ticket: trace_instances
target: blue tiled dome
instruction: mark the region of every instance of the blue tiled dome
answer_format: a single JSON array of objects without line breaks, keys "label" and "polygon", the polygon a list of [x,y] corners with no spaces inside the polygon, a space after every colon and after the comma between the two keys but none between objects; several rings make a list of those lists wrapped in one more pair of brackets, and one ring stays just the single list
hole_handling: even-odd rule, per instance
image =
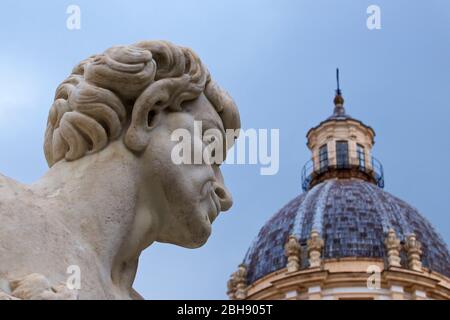
[{"label": "blue tiled dome", "polygon": [[[349,180],[328,180],[295,198],[271,218],[260,231],[254,242],[248,251],[244,261],[248,269],[248,280],[249,284],[270,273],[285,267],[287,260],[284,254],[284,246],[290,234],[296,235],[301,245],[305,245],[312,229],[318,230],[324,240],[323,258],[362,257],[385,259],[384,240],[389,229],[393,228],[396,232],[398,237],[403,241],[408,234],[415,233],[422,246],[423,253],[422,258],[423,266],[450,277],[450,256],[447,246],[428,221],[414,208],[371,183],[355,179]],[[301,258],[304,269],[307,263],[306,255]],[[405,264],[405,259],[403,255],[401,264]]]}]

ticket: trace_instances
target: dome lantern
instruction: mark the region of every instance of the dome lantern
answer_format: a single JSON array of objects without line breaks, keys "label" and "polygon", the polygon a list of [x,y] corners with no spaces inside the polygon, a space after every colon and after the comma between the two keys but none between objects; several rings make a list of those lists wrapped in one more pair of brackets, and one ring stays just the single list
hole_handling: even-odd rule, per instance
[{"label": "dome lantern", "polygon": [[304,165],[302,173],[302,187],[305,192],[317,184],[329,179],[342,178],[346,179],[353,178],[361,179],[375,184],[382,188],[384,187],[384,177],[383,168],[380,162],[372,156],[372,150],[374,143],[375,133],[373,129],[362,122],[353,118],[346,113],[344,106],[344,100],[339,84],[339,69],[337,69],[337,85],[336,94],[334,100],[334,111],[332,115],[317,126],[310,129],[307,134],[307,145],[312,154],[311,160]]}]

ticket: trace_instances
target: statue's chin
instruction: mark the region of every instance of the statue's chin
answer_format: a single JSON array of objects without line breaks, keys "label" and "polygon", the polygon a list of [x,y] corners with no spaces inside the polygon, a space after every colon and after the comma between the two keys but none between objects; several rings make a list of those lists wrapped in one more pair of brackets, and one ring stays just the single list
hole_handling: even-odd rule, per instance
[{"label": "statue's chin", "polygon": [[182,226],[182,231],[176,232],[171,232],[171,235],[167,234],[161,237],[157,241],[159,242],[172,244],[187,248],[193,249],[198,248],[202,246],[206,243],[210,236],[212,231],[211,224],[208,219],[203,219],[199,221],[189,221]]},{"label": "statue's chin", "polygon": [[197,228],[194,232],[190,234],[190,237],[178,245],[182,246],[183,247],[193,249],[198,248],[202,246],[206,243],[209,238],[211,234],[211,224],[206,224],[201,228]]}]

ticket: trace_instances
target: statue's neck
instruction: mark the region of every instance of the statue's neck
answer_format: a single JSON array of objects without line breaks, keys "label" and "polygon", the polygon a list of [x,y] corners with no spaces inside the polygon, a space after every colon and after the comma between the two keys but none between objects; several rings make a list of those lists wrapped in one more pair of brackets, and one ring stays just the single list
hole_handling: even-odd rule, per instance
[{"label": "statue's neck", "polygon": [[139,181],[140,177],[138,163],[135,156],[125,150],[116,150],[125,147],[120,143],[116,143],[99,153],[91,155],[73,162],[62,162],[55,164],[43,178],[31,187],[35,192],[53,204],[55,214],[60,216],[68,228],[78,240],[98,257],[99,273],[104,274],[111,274],[111,281],[114,289],[118,290],[117,295],[121,295],[131,290],[131,286],[134,280],[139,256],[142,251],[156,239],[158,222],[157,215],[150,211],[151,205],[145,202],[152,201],[146,195],[148,190],[141,190]]}]

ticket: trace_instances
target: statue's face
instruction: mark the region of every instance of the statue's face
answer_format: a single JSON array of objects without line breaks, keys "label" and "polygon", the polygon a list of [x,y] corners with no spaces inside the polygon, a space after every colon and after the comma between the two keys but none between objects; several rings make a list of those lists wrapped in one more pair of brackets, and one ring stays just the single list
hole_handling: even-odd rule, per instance
[{"label": "statue's face", "polygon": [[[157,211],[159,218],[159,233],[156,241],[171,243],[185,247],[194,248],[203,245],[211,234],[211,225],[221,211],[227,211],[232,205],[232,198],[225,186],[219,165],[205,163],[202,159],[202,164],[175,164],[171,157],[172,151],[176,145],[180,145],[180,141],[172,141],[171,136],[174,130],[181,129],[187,130],[192,138],[191,148],[194,152],[194,143],[198,147],[205,148],[207,143],[199,136],[194,135],[194,121],[201,121],[203,133],[210,128],[217,132],[224,132],[222,121],[212,105],[202,93],[197,99],[184,103],[182,112],[162,112],[154,117],[155,126],[152,130],[149,144],[141,158],[144,173],[142,177],[147,190],[152,193],[150,196],[152,209]],[[219,140],[225,137],[218,137]]]}]

